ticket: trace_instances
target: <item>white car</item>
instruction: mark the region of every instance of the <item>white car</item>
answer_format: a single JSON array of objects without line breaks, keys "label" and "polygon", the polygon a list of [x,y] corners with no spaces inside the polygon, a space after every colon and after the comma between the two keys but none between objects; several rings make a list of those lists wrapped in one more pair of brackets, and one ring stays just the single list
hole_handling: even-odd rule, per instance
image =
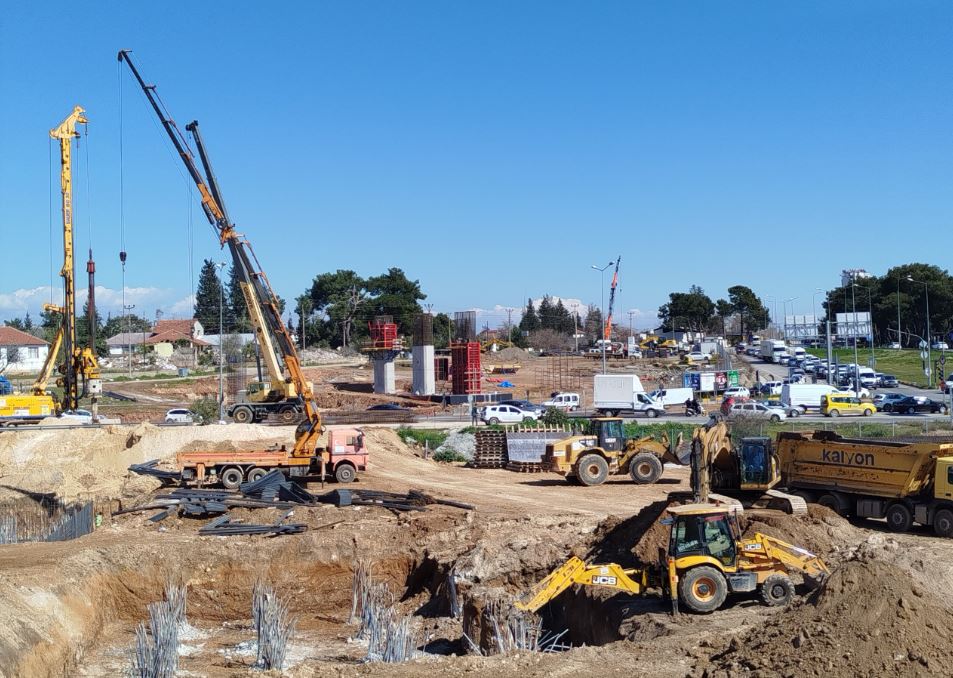
[{"label": "white car", "polygon": [[580,406],[580,397],[578,393],[556,393],[548,400],[542,403],[543,408],[548,408],[553,407],[559,409],[564,409],[568,411],[578,410]]},{"label": "white car", "polygon": [[684,360],[690,363],[706,363],[710,360],[709,356],[704,354],[700,352],[695,351],[689,353],[685,355]]},{"label": "white car", "polygon": [[164,419],[165,423],[194,423],[194,418],[190,410],[178,408],[176,409],[170,409],[166,414]]},{"label": "white car", "polygon": [[938,350],[945,351],[950,349],[947,343],[942,341],[937,341],[932,344],[932,350]]},{"label": "white car", "polygon": [[498,424],[521,423],[527,420],[536,421],[537,417],[535,412],[521,409],[511,405],[492,405],[481,409],[480,418],[484,423],[492,425]]},{"label": "white car", "polygon": [[748,388],[740,386],[733,386],[725,390],[723,394],[724,397],[745,398],[750,398],[750,392]]},{"label": "white car", "polygon": [[777,422],[787,419],[787,414],[783,408],[770,407],[761,403],[736,403],[730,407],[729,414],[730,417],[741,417],[761,419],[766,419],[773,422]]},{"label": "white car", "polygon": [[89,411],[81,409],[75,409],[77,410],[66,411],[61,414],[61,418],[70,420],[64,423],[73,424],[92,424],[93,420],[92,413]]}]

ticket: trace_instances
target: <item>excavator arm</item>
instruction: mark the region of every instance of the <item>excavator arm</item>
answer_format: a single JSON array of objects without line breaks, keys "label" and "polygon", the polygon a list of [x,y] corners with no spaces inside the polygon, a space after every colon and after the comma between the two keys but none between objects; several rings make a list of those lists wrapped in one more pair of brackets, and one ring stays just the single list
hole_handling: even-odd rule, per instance
[{"label": "excavator arm", "polygon": [[626,569],[615,563],[603,564],[589,564],[576,557],[572,557],[541,581],[522,599],[516,602],[515,606],[522,611],[535,612],[575,584],[609,588],[635,595],[642,594],[648,586],[648,570]]}]

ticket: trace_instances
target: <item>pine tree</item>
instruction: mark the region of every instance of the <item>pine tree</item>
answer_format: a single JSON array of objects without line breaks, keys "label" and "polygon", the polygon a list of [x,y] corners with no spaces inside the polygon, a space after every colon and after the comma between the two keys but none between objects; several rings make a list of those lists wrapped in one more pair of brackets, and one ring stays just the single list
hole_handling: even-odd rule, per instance
[{"label": "pine tree", "polygon": [[527,305],[520,322],[519,327],[523,332],[527,333],[535,331],[540,328],[540,320],[536,312],[532,299],[528,299]]},{"label": "pine tree", "polygon": [[213,261],[206,259],[203,264],[200,275],[196,292],[195,310],[195,318],[199,321],[209,334],[217,334],[220,323],[220,308],[222,289],[222,285],[216,270],[216,265]]},{"label": "pine tree", "polygon": [[541,329],[558,329],[554,311],[555,308],[549,295],[544,295],[539,306],[539,320]]},{"label": "pine tree", "polygon": [[23,330],[31,334],[34,329],[34,325],[31,317],[28,311],[23,320]]},{"label": "pine tree", "polygon": [[[76,338],[78,347],[83,347],[88,344],[89,336],[89,306],[88,301],[83,306],[83,313],[76,320]],[[97,355],[103,357],[108,355],[108,348],[106,344],[106,338],[103,331],[103,325],[101,317],[97,309],[95,316],[95,324],[96,336],[95,351]]]},{"label": "pine tree", "polygon": [[238,273],[238,270],[233,263],[229,270],[228,288],[226,290],[227,316],[230,321],[229,325],[231,330],[238,333],[249,332],[251,327],[250,321],[248,315],[246,302],[240,284],[241,279]]}]

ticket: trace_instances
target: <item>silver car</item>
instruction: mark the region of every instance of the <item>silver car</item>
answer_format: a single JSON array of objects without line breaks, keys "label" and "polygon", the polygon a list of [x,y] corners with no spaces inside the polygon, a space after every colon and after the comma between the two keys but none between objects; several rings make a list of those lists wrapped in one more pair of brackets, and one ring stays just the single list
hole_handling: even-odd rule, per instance
[{"label": "silver car", "polygon": [[193,423],[194,419],[191,410],[179,408],[174,409],[170,409],[166,414],[164,419],[165,423]]}]

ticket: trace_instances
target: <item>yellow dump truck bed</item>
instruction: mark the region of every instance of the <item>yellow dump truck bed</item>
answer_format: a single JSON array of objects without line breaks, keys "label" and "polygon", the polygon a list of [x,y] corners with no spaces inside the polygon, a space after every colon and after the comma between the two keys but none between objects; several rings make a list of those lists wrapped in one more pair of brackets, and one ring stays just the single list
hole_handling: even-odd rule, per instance
[{"label": "yellow dump truck bed", "polygon": [[793,433],[782,433],[778,435],[777,452],[780,461],[783,485],[793,488],[812,488],[850,492],[883,497],[897,498],[917,495],[931,485],[936,458],[941,457],[953,457],[953,444],[940,442],[913,442],[843,438],[828,432],[818,431],[813,434]]}]

